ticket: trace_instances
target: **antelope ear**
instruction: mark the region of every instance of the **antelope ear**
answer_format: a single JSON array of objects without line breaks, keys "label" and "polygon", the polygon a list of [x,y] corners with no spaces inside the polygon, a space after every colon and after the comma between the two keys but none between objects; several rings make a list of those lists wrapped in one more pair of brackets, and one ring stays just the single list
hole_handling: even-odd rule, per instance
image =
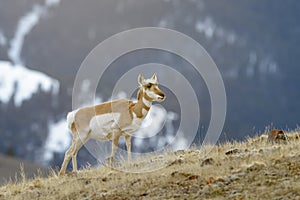
[{"label": "antelope ear", "polygon": [[157,77],[155,72],[151,78],[153,80],[156,82],[157,82]]},{"label": "antelope ear", "polygon": [[144,78],[142,74],[139,74],[138,78],[138,82],[140,86],[142,86],[144,82]]}]

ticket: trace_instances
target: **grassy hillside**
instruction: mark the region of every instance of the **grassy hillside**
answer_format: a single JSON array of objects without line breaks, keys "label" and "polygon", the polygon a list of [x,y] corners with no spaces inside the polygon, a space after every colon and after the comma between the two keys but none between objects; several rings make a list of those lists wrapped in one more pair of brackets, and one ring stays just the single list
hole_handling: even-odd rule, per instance
[{"label": "grassy hillside", "polygon": [[166,164],[162,169],[146,173],[127,173],[119,171],[106,167],[101,167],[97,169],[85,169],[76,174],[69,173],[59,178],[55,172],[47,178],[36,178],[32,180],[28,180],[24,178],[17,183],[10,183],[0,188],[0,199],[122,199],[300,199],[300,149],[299,132],[288,133],[289,138],[288,142],[284,144],[270,144],[266,142],[266,135],[250,139],[241,143],[236,142],[215,146],[209,154],[205,155],[204,153],[208,148],[185,150],[187,151],[170,152],[163,155],[147,157],[130,164],[120,163],[120,166],[129,169],[138,168],[143,169],[155,162]]},{"label": "grassy hillside", "polygon": [[46,172],[46,169],[39,165],[30,162],[25,160],[17,159],[13,157],[3,156],[5,155],[0,155],[0,186],[6,183],[11,177],[14,179],[18,179],[22,178],[20,176],[21,174],[16,172],[20,172],[21,168],[20,168],[22,165],[22,170],[24,174],[28,177],[34,177],[39,171],[39,174],[45,176]]}]

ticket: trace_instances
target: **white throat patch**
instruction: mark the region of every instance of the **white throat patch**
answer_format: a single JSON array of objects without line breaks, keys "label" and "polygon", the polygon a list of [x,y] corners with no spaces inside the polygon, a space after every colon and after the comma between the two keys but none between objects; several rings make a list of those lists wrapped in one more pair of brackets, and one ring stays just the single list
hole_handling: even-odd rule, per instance
[{"label": "white throat patch", "polygon": [[145,105],[150,108],[152,104],[153,103],[147,100],[143,97],[142,100]]}]

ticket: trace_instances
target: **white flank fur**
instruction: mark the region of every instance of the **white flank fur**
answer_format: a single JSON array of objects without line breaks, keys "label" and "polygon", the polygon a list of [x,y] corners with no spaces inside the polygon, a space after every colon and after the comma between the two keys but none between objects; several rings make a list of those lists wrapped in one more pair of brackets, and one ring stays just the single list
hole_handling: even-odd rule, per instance
[{"label": "white flank fur", "polygon": [[120,119],[120,113],[106,113],[108,114],[104,114],[96,116],[93,117],[90,122],[91,138],[96,139],[104,139],[108,134],[116,132],[119,130],[118,123],[119,117]]}]

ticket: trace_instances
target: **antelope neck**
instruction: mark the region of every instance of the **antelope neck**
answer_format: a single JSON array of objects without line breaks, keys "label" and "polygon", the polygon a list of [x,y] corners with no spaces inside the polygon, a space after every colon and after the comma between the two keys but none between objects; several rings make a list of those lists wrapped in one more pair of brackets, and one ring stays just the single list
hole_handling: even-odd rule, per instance
[{"label": "antelope neck", "polygon": [[144,93],[142,89],[140,89],[138,93],[138,99],[137,103],[133,106],[133,111],[139,119],[140,118],[144,118],[147,114],[150,109],[150,107],[152,103],[153,99],[150,97],[145,93]]}]

